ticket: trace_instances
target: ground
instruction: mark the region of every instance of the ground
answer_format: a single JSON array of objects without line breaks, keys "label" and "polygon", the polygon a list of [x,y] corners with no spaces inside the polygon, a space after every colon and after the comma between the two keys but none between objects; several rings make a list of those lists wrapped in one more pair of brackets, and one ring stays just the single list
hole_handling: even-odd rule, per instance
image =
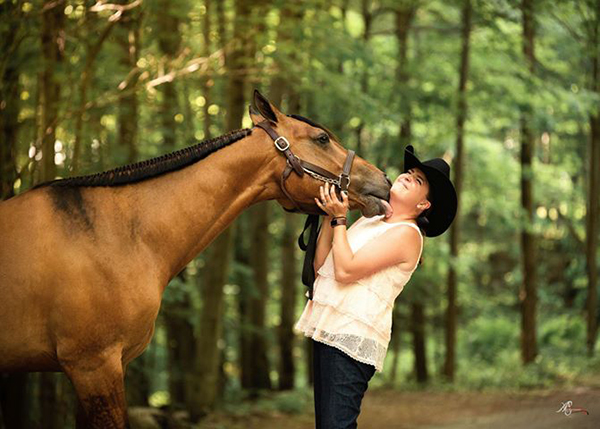
[{"label": "ground", "polygon": [[[364,429],[406,429],[410,428],[431,429],[473,429],[477,428],[496,429],[556,429],[595,429],[600,428],[600,385],[593,386],[513,392],[405,392],[397,390],[380,389],[368,390],[363,401],[361,416],[358,421],[358,427]],[[312,412],[302,415],[293,415],[264,412],[238,417],[216,414],[207,417],[199,427],[201,429],[267,429],[272,428],[301,429],[310,429],[314,427]],[[561,408],[562,403],[571,400],[574,407],[585,408],[590,413],[573,413],[569,416],[556,411]]]}]

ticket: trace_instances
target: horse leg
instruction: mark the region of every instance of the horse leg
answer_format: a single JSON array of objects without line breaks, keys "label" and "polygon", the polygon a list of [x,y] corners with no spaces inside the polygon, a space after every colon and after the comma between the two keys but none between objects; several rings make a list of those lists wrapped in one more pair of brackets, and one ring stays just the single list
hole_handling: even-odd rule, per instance
[{"label": "horse leg", "polygon": [[93,428],[122,429],[128,427],[123,374],[123,369],[120,355],[112,355],[107,359],[92,359],[97,362],[88,362],[78,363],[64,368],[76,391],[79,401],[77,417],[77,428]]}]

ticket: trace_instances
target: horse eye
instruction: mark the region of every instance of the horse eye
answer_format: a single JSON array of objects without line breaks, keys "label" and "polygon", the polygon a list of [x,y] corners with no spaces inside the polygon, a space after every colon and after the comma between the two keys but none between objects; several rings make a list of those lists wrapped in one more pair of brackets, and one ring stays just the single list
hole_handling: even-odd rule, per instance
[{"label": "horse eye", "polygon": [[317,137],[317,141],[322,144],[325,144],[329,142],[329,137],[326,133],[322,133]]}]

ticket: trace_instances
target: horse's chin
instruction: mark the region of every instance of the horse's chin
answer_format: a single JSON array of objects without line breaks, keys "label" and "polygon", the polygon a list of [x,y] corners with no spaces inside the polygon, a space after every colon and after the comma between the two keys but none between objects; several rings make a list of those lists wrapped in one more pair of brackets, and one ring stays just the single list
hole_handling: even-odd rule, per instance
[{"label": "horse's chin", "polygon": [[361,214],[365,217],[370,218],[376,216],[385,214],[385,207],[382,202],[380,198],[373,196],[369,196],[364,198],[364,200],[361,205]]}]

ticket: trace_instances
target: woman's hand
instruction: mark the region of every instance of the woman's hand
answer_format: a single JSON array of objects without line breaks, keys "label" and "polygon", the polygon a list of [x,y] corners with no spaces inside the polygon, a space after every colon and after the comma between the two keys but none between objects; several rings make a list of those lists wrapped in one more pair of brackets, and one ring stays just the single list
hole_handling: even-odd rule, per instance
[{"label": "woman's hand", "polygon": [[335,187],[326,182],[324,186],[320,186],[320,198],[315,198],[316,203],[320,209],[326,212],[329,216],[336,217],[345,217],[349,208],[349,204],[346,192],[341,192],[342,196],[342,201],[339,200],[335,191]]}]

